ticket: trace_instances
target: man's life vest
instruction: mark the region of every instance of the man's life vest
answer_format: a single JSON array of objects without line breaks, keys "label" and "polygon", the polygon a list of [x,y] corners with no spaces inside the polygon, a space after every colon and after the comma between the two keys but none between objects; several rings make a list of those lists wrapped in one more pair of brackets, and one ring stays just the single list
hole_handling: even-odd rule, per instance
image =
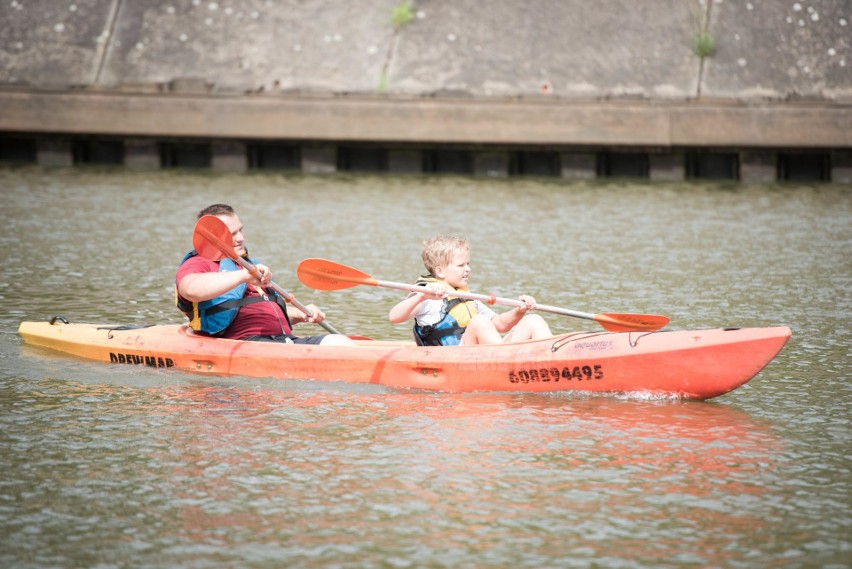
[{"label": "man's life vest", "polygon": [[[278,293],[271,289],[264,289],[264,295],[254,296],[243,298],[248,284],[244,283],[215,298],[197,303],[188,301],[180,297],[176,287],[175,291],[177,307],[190,319],[189,324],[192,330],[214,335],[220,334],[233,322],[236,317],[240,307],[257,302],[270,301],[278,303],[281,307],[284,313],[288,328],[292,328],[291,324],[287,315],[286,302]],[[240,270],[239,265],[229,258],[224,258],[218,262],[220,272]],[[198,254],[194,249],[184,257],[180,264]],[[253,264],[257,264],[255,260],[248,259]]]},{"label": "man's life vest", "polygon": [[[436,324],[421,326],[415,322],[414,329],[415,340],[419,345],[452,346],[459,344],[469,322],[477,313],[475,301],[449,296],[442,300],[441,318]],[[415,285],[422,286],[439,281],[433,277],[428,275],[420,277]],[[449,293],[462,290],[443,283]]]}]

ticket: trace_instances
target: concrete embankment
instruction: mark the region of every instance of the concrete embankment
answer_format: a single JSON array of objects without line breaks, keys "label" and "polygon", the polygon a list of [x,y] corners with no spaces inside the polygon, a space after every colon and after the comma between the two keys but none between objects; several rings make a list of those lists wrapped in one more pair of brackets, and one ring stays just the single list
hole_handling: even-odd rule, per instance
[{"label": "concrete embankment", "polygon": [[44,164],[119,162],[138,168],[203,165],[230,170],[257,167],[291,167],[319,173],[336,170],[457,171],[493,175],[538,174],[578,177],[637,175],[660,179],[715,177],[749,180],[812,179],[852,182],[852,68],[849,0],[776,1],[620,0],[588,1],[352,0],[336,2],[284,0],[153,0],[141,3],[124,0],[9,0],[0,5],[0,159],[32,158]]}]

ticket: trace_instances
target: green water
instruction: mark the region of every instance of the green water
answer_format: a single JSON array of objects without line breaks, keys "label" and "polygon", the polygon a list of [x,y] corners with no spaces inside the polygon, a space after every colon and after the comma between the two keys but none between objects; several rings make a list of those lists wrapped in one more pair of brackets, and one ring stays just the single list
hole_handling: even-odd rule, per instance
[{"label": "green water", "polygon": [[[6,167],[1,169],[3,270],[0,290],[0,565],[8,567],[847,567],[852,565],[850,489],[850,315],[852,311],[852,198],[844,186],[708,184],[366,176],[230,175],[203,173]],[[221,200],[240,212],[251,253],[275,270],[278,282],[305,303],[320,304],[335,328],[378,338],[409,338],[409,327],[391,325],[385,316],[401,293],[370,286],[335,292],[310,291],[295,280],[295,265],[305,257],[324,257],[353,266],[384,280],[411,282],[420,272],[420,241],[433,233],[464,233],[473,241],[471,290],[511,297],[528,292],[544,303],[582,311],[645,312],[669,315],[672,329],[789,325],[795,334],[783,352],[748,385],[710,402],[655,401],[559,395],[449,394],[413,393],[363,385],[237,378],[213,380],[170,371],[116,367],[66,357],[23,345],[15,330],[21,320],[43,320],[60,313],[75,322],[177,323],[183,320],[172,304],[174,268],[189,248],[197,209]],[[555,332],[594,329],[594,322],[544,314]]]}]

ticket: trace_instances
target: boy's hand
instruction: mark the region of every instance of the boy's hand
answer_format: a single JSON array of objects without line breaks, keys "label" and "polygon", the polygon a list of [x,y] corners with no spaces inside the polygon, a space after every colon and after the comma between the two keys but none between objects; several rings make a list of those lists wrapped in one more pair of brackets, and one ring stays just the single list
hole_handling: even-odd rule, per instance
[{"label": "boy's hand", "polygon": [[525,306],[516,308],[522,313],[524,313],[530,310],[534,310],[536,305],[536,301],[532,296],[526,295],[519,296],[519,300],[523,302]]},{"label": "boy's hand", "polygon": [[424,287],[425,291],[421,293],[424,300],[427,299],[438,300],[444,298],[447,294],[446,288],[439,284],[435,283],[431,283]]}]

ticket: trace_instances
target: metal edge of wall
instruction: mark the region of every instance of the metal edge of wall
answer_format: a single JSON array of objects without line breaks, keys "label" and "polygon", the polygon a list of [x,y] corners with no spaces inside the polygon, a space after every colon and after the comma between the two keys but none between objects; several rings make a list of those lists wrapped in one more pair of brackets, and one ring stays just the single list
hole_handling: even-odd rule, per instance
[{"label": "metal edge of wall", "polygon": [[852,148],[852,105],[805,102],[769,102],[761,104],[711,101],[662,102],[658,101],[597,101],[472,99],[302,95],[274,96],[46,91],[0,89],[0,132],[175,137],[511,145],[684,146],[804,148]]}]

